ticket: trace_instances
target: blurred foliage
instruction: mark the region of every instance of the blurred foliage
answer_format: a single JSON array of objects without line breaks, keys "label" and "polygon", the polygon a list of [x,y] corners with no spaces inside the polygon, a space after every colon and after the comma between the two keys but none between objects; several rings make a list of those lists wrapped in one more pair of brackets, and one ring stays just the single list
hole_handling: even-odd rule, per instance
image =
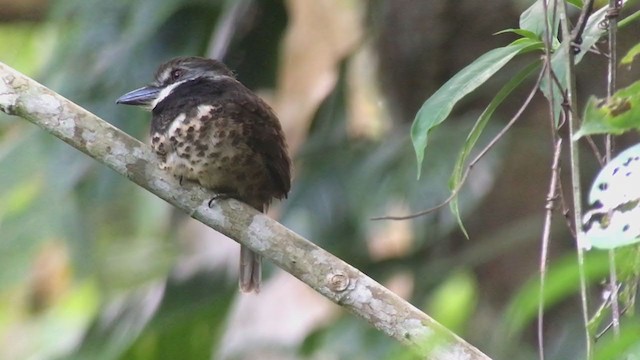
[{"label": "blurred foliage", "polygon": [[591,96],[586,105],[583,116],[584,121],[581,126],[580,130],[575,135],[577,138],[589,135],[607,133],[615,135],[619,135],[625,132],[633,130],[640,130],[640,112],[638,109],[640,106],[640,81],[638,81],[627,87],[617,90],[609,99],[599,99]]},{"label": "blurred foliage", "polygon": [[433,290],[433,293],[426,307],[427,313],[434,317],[436,320],[449,329],[456,333],[462,333],[476,307],[477,291],[477,285],[472,274],[462,271],[457,273],[453,273],[443,283]]},{"label": "blurred foliage", "polygon": [[620,61],[621,66],[622,65],[631,65],[640,53],[640,42],[633,47],[624,55]]},{"label": "blurred foliage", "polygon": [[[118,96],[149,81],[157,65],[176,55],[211,55],[213,45],[229,40],[223,58],[243,82],[273,102],[282,119],[295,156],[295,180],[288,200],[274,207],[282,223],[359,268],[456,330],[458,334],[495,358],[537,359],[532,329],[538,297],[536,255],[529,250],[539,236],[543,200],[507,188],[529,179],[511,178],[514,155],[526,148],[526,176],[532,179],[541,142],[527,128],[497,146],[475,168],[459,196],[459,213],[467,222],[472,241],[465,240],[447,208],[409,222],[370,221],[373,216],[406,214],[439,204],[449,195],[448,180],[466,140],[485,145],[511,115],[504,97],[488,108],[494,119],[465,140],[474,123],[486,119],[486,102],[473,102],[484,94],[470,93],[429,136],[429,149],[423,162],[421,179],[417,180],[408,119],[399,118],[388,93],[375,78],[379,73],[397,74],[396,69],[375,67],[389,56],[433,51],[433,67],[450,78],[463,67],[453,68],[453,62],[490,51],[491,45],[464,38],[475,31],[437,33],[443,45],[450,33],[483,50],[469,54],[469,46],[446,57],[444,46],[420,48],[429,22],[419,19],[410,26],[388,14],[412,14],[417,3],[345,0],[252,1],[152,0],[118,1],[70,0],[52,3],[47,22],[1,24],[0,29],[0,60],[42,81],[46,85],[140,139],[146,139],[149,114],[113,104]],[[270,293],[268,284],[255,302],[237,293],[235,281],[225,273],[227,250],[212,232],[197,231],[190,219],[84,155],[21,120],[0,115],[0,357],[4,359],[139,359],[268,358],[413,359],[413,355],[368,325],[298,288]],[[558,259],[550,268],[546,298],[549,322],[548,359],[581,359],[581,318],[576,309],[577,272],[564,224],[554,224],[553,236],[559,240]],[[284,297],[306,312],[322,307],[321,319],[302,326],[294,319],[275,318]],[[398,53],[371,45],[382,28],[380,21],[399,21],[390,31],[407,30],[411,36],[397,37]],[[441,2],[423,5],[479,20],[471,2]],[[597,284],[606,272],[608,259],[600,254],[589,257],[589,281]],[[625,337],[620,348],[607,338],[601,353],[611,357],[638,348],[637,340]],[[502,68],[506,84],[521,64]],[[294,83],[304,85],[304,94],[318,99],[301,99]],[[521,13],[531,2],[509,1]],[[488,81],[484,93],[502,94]],[[235,327],[246,338],[230,339]],[[515,211],[532,203],[533,213]],[[507,11],[508,5],[479,4]],[[546,181],[533,180],[532,186],[546,187]],[[479,35],[483,40],[500,27]],[[631,277],[636,270],[620,266]],[[234,340],[241,349],[230,349]],[[635,327],[634,318],[624,326]],[[255,330],[258,340],[248,337]],[[469,147],[464,156],[475,154]]]}]

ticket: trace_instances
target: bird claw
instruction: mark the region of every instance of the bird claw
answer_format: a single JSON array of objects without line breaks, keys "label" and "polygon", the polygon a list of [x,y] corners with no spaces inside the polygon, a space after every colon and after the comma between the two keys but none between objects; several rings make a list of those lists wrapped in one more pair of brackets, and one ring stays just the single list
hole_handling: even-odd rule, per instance
[{"label": "bird claw", "polygon": [[215,201],[221,200],[234,199],[238,198],[238,195],[234,193],[230,192],[221,192],[216,194],[209,200],[208,204],[209,208],[212,208]]}]

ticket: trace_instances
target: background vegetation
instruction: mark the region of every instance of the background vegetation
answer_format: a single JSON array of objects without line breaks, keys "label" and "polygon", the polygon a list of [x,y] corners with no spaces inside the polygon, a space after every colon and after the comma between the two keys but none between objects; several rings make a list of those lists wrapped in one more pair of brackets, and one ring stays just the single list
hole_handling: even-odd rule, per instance
[{"label": "background vegetation", "polygon": [[[502,86],[540,53],[518,57],[455,107],[448,120],[431,133],[419,181],[409,127],[423,102],[450,78],[482,54],[519,38],[515,34],[490,35],[506,28],[517,28],[519,16],[533,1],[360,1],[352,0],[174,1],[140,0],[125,2],[67,0],[0,4],[0,60],[40,80],[44,84],[140,139],[146,139],[149,114],[113,104],[118,96],[149,81],[158,64],[177,55],[222,56],[241,81],[267,98],[281,118],[295,159],[294,187],[288,200],[272,208],[272,216],[397,292],[495,359],[537,359],[536,327],[538,259],[553,147],[545,98],[538,95],[514,129],[475,167],[459,197],[460,212],[470,239],[466,239],[448,208],[411,221],[370,221],[371,217],[388,214],[403,215],[436,205],[449,196],[448,180],[470,127]],[[0,359],[44,358],[111,359],[239,358],[388,359],[405,355],[395,342],[331,304],[287,274],[268,265],[266,285],[259,296],[241,296],[236,289],[236,243],[205,228],[70,147],[24,121],[0,115]],[[574,241],[562,216],[556,216],[552,228],[544,334],[546,359],[583,359],[585,350]],[[588,54],[577,69],[579,99],[606,94],[606,61],[603,55]],[[596,311],[609,268],[606,252],[588,252],[589,316]],[[527,88],[515,91],[497,110],[479,141],[484,145],[520,107]],[[608,331],[600,340],[600,356],[638,356],[640,343],[634,336],[625,344],[607,345],[614,335]],[[634,22],[619,31],[618,47],[623,53],[637,43],[640,25]],[[585,147],[583,170],[586,183],[597,172],[597,162]],[[638,79],[637,66],[619,68],[620,87]],[[638,329],[638,320],[630,309],[622,320],[624,329]],[[629,1],[622,16],[638,11],[638,1]],[[634,137],[618,139],[620,148]]]}]

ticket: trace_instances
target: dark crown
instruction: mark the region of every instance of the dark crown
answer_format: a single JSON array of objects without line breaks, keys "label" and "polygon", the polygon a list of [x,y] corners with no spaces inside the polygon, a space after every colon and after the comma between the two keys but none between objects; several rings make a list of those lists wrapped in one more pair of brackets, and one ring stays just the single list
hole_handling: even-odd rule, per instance
[{"label": "dark crown", "polygon": [[197,78],[207,77],[214,79],[223,77],[234,78],[234,74],[221,61],[199,57],[180,57],[163,64],[157,71],[155,75],[155,80],[153,84],[156,86],[163,87],[179,81],[190,80]]}]

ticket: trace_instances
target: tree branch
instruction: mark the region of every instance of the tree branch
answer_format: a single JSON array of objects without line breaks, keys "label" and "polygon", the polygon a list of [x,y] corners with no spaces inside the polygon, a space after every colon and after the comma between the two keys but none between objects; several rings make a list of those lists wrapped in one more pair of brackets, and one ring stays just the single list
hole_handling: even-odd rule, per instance
[{"label": "tree branch", "polygon": [[459,359],[478,360],[490,360],[487,356],[401,298],[351,266],[251,207],[235,200],[216,201],[210,209],[207,201],[213,196],[198,186],[187,184],[180,186],[172,176],[159,168],[158,160],[149,147],[31,79],[0,63],[0,110],[10,115],[17,115],[35,124],[173,205],[181,209],[197,220],[256,251],[299,279],[327,298],[362,318],[379,330],[430,359],[455,360]]}]

